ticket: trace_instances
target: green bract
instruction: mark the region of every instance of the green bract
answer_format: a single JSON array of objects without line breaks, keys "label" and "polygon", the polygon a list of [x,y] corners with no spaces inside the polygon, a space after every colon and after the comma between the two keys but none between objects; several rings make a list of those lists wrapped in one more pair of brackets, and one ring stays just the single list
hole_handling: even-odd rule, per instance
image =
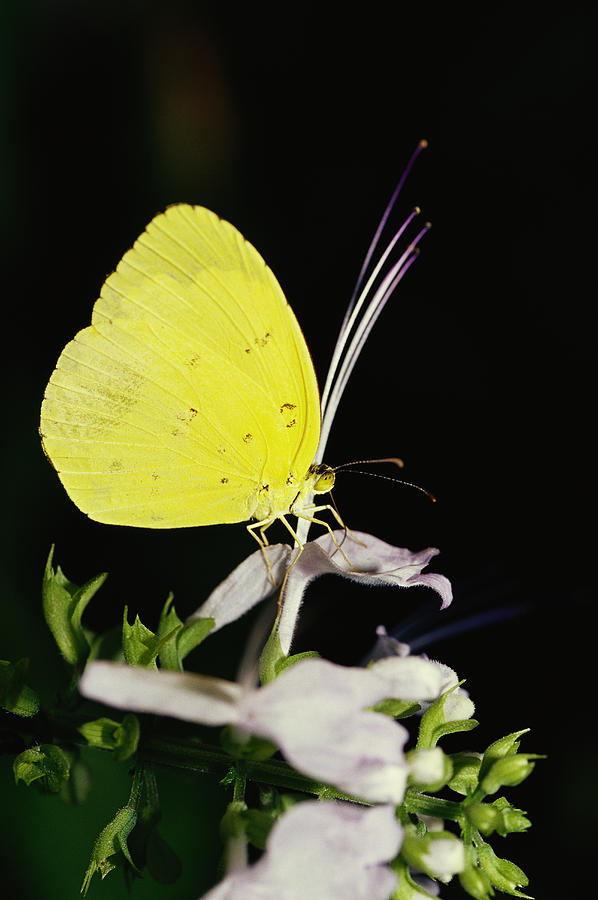
[{"label": "green bract", "polygon": [[52,547],[47,561],[42,584],[42,599],[44,616],[61,653],[67,663],[81,670],[88,657],[90,646],[81,623],[81,617],[88,603],[107,578],[107,573],[103,573],[89,580],[81,587],[69,581],[62,572],[58,565],[55,571],[52,567],[54,547]]},{"label": "green bract", "polygon": [[128,838],[137,821],[137,816],[135,811],[129,807],[125,807],[118,810],[112,821],[100,832],[93,846],[90,862],[85,874],[80,893],[86,895],[93,876],[96,872],[100,873],[102,879],[119,865],[119,855],[137,872],[139,872],[131,857],[127,843]]},{"label": "green bract", "polygon": [[77,729],[91,746],[107,750],[113,750],[115,758],[120,761],[128,759],[136,752],[140,733],[139,719],[133,714],[126,714],[121,723],[112,719],[104,717],[85,723]]},{"label": "green bract", "polygon": [[169,638],[161,647],[159,651],[159,661],[162,668],[183,671],[182,660],[206,638],[214,626],[215,622],[213,618],[196,619],[187,624],[183,623],[179,618],[172,603],[173,599],[172,592],[167,599],[160,616],[157,634],[159,640],[165,637]]},{"label": "green bract", "polygon": [[13,764],[14,777],[17,784],[21,779],[28,786],[33,783],[44,792],[58,793],[69,778],[70,768],[68,756],[59,746],[51,744],[41,744],[27,749],[17,756]]}]

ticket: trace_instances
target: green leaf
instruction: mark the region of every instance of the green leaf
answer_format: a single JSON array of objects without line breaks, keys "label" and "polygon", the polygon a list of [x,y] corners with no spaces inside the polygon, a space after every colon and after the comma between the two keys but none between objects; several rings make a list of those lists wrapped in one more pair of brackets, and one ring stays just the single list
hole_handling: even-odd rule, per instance
[{"label": "green leaf", "polygon": [[0,660],[0,706],[8,712],[24,717],[30,717],[36,715],[39,710],[39,699],[35,691],[24,683],[29,664],[29,659],[23,658],[14,664],[4,660]]},{"label": "green leaf", "polygon": [[51,744],[41,744],[30,748],[24,751],[16,757],[13,763],[13,771],[16,783],[22,781],[28,786],[34,783],[43,792],[58,793],[69,778],[70,770],[70,763],[67,755],[59,746]]},{"label": "green leaf", "polygon": [[54,546],[52,546],[45,568],[42,585],[42,602],[44,615],[47,624],[65,661],[70,665],[82,669],[89,653],[89,644],[81,623],[81,617],[87,605],[107,578],[107,573],[103,573],[91,579],[80,587],[68,580],[58,565],[55,571],[52,566]]}]

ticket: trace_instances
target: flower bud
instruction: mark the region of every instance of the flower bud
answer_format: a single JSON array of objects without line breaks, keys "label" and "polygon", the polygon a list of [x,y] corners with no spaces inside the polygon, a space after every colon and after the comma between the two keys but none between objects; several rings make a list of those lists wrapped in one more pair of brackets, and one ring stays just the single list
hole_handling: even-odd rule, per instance
[{"label": "flower bud", "polygon": [[450,758],[438,747],[410,751],[405,758],[409,768],[409,783],[416,788],[425,788],[429,791],[437,791],[448,781],[452,773],[452,764]]},{"label": "flower bud", "polygon": [[466,867],[464,871],[458,875],[459,881],[464,890],[472,897],[476,900],[487,900],[495,894],[490,881],[486,874],[475,865],[471,865]]},{"label": "flower bud", "polygon": [[484,835],[489,835],[495,831],[497,825],[500,820],[500,812],[491,805],[486,803],[478,803],[466,808],[467,819]]},{"label": "flower bud", "polygon": [[483,844],[477,851],[480,866],[485,872],[493,886],[506,893],[532,900],[529,896],[521,893],[516,889],[524,887],[528,884],[528,878],[520,868],[508,860],[499,858],[488,844]]},{"label": "flower bud", "polygon": [[412,866],[430,876],[444,882],[448,882],[454,874],[463,871],[465,864],[465,853],[463,843],[454,835],[448,831],[434,832],[429,832],[422,836],[417,836],[413,830],[406,830],[401,852],[404,859]]},{"label": "flower bud", "polygon": [[509,734],[499,739],[488,746],[483,755],[482,763],[480,773],[480,778],[484,778],[493,763],[497,760],[506,756],[516,754],[519,748],[520,744],[519,738],[530,730],[524,728],[523,730]]},{"label": "flower bud", "polygon": [[515,754],[505,756],[493,762],[489,770],[481,782],[482,790],[487,794],[495,793],[503,786],[514,786],[520,784],[533,770],[535,763],[531,761],[541,757],[536,754]]}]

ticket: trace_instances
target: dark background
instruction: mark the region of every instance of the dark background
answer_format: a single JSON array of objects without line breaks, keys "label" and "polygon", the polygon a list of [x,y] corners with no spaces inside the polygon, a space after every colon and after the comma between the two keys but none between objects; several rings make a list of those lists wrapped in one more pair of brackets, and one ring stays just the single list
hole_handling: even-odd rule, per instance
[{"label": "dark background", "polygon": [[[31,657],[31,681],[50,699],[60,666],[41,617],[39,585],[50,543],[56,542],[56,560],[76,583],[105,570],[111,574],[85,619],[95,629],[119,623],[123,602],[150,627],[171,588],[181,617],[191,613],[215,586],[254,546],[241,525],[156,533],[101,525],[88,520],[71,504],[40,449],[37,430],[43,390],[63,345],[87,323],[102,282],[154,214],[176,200],[204,204],[234,223],[260,250],[280,280],[303,328],[322,386],[331,349],[365,251],[388,198],[417,140],[430,141],[402,195],[394,224],[417,202],[434,225],[416,262],[377,326],[342,402],[326,455],[330,463],[397,454],[406,461],[405,477],[434,491],[440,502],[379,480],[339,476],[335,498],[348,524],[404,547],[438,546],[442,552],[431,567],[453,581],[455,604],[442,614],[431,591],[367,591],[326,577],[310,590],[296,649],[315,649],[342,663],[359,663],[379,622],[410,640],[457,618],[489,610],[520,610],[487,626],[417,646],[453,666],[466,681],[481,721],[479,731],[445,746],[481,748],[510,730],[533,728],[522,749],[549,753],[528,782],[508,794],[535,822],[530,835],[494,839],[495,849],[527,870],[534,897],[553,898],[585,892],[596,783],[591,729],[593,624],[591,598],[594,488],[589,443],[594,334],[596,11],[572,3],[561,14],[530,5],[493,8],[370,3],[351,12],[343,5],[282,7],[186,2],[15,2],[3,4],[1,165],[3,273],[3,533],[1,658]],[[93,753],[94,788],[85,807],[71,808],[12,783],[9,761],[2,772],[6,833],[1,844],[3,879],[15,882],[13,897],[76,897],[94,837],[128,795],[127,770]],[[146,877],[133,891],[139,897],[195,898],[213,882],[219,845],[215,820],[227,794],[207,779],[186,780],[162,773],[163,831],[183,858],[184,876],[173,888],[158,888]],[[199,671],[232,677],[252,617],[219,632],[188,663]],[[117,874],[91,888],[97,897],[126,896]],[[407,632],[405,623],[422,612],[430,616]],[[462,896],[455,885],[442,896]]]}]

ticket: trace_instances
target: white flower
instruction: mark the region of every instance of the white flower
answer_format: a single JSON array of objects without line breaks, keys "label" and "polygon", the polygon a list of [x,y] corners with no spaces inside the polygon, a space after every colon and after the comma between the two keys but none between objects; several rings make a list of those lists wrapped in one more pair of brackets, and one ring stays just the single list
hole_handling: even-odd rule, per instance
[{"label": "white flower", "polygon": [[436,663],[423,657],[413,656],[393,656],[378,660],[370,666],[370,670],[387,680],[389,684],[390,697],[403,700],[424,702],[436,699],[443,691],[443,674]]},{"label": "white flower", "polygon": [[[415,552],[392,546],[370,534],[338,530],[332,533],[353,567],[349,567],[328,533],[306,544],[297,562],[290,570],[283,588],[281,602],[282,610],[278,630],[282,650],[285,654],[289,652],[298,610],[309,583],[321,575],[330,573],[370,585],[392,585],[400,587],[427,586],[438,592],[442,600],[441,609],[446,608],[452,601],[450,582],[441,574],[421,572],[439,551],[433,548]],[[208,598],[188,620],[211,617],[215,619],[214,631],[235,620],[276,591],[298,550],[285,544],[269,545],[266,550],[274,584],[264,564],[263,552],[258,550],[245,559],[211,594]]]},{"label": "white flower", "polygon": [[465,853],[463,844],[458,838],[438,837],[429,841],[426,853],[422,855],[421,860],[422,866],[428,874],[434,876],[444,883],[448,883],[454,874],[461,872],[465,869]]},{"label": "white flower", "polygon": [[422,785],[429,784],[433,784],[442,780],[445,774],[445,766],[446,764],[444,752],[438,747],[412,751],[409,756],[408,761],[411,779],[416,783]]},{"label": "white flower", "polygon": [[275,824],[269,836],[265,853],[256,864],[246,869],[234,871],[204,896],[204,900],[316,900],[338,898],[345,900],[387,900],[396,886],[397,878],[387,864],[396,856],[401,846],[402,832],[390,805],[366,809],[343,803],[307,801],[293,806]]},{"label": "white flower", "polygon": [[[379,662],[369,669],[340,666],[324,660],[312,658],[296,663],[271,682],[260,688],[244,687],[221,679],[186,673],[134,667],[103,661],[90,662],[80,680],[79,689],[83,695],[116,707],[141,712],[151,712],[210,725],[231,725],[244,736],[251,734],[270,740],[278,746],[288,762],[300,772],[366,801],[399,803],[403,799],[408,771],[403,752],[408,733],[401,723],[370,709],[384,699],[428,699],[439,696],[442,682],[436,664],[416,658],[395,657],[378,670]],[[406,671],[391,671],[390,663]]]}]

